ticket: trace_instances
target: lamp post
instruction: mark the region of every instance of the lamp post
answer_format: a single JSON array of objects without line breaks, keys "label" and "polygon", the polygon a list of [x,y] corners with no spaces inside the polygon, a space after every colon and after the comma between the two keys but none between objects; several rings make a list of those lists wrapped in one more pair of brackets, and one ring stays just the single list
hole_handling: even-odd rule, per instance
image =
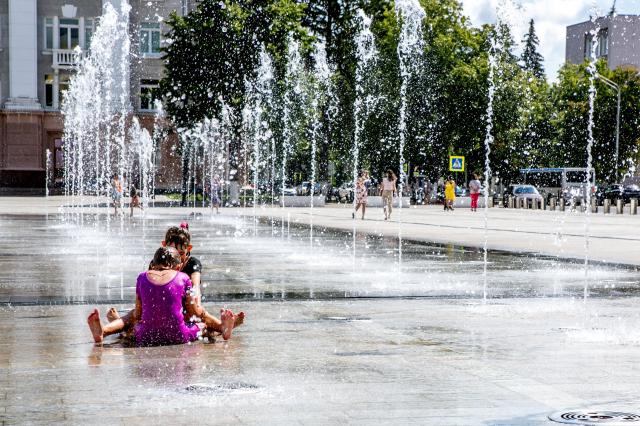
[{"label": "lamp post", "polygon": [[615,164],[615,176],[616,182],[618,179],[618,171],[619,149],[619,142],[620,120],[621,96],[620,86],[609,79],[597,73],[596,73],[595,77],[603,82],[604,84],[613,89],[617,92],[617,103],[616,126],[616,141]]}]

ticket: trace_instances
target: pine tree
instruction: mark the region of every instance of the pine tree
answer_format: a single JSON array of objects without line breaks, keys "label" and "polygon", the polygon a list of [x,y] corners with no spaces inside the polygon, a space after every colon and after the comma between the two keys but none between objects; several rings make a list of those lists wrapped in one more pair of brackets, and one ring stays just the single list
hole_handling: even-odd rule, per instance
[{"label": "pine tree", "polygon": [[523,68],[528,71],[529,71],[535,76],[539,78],[544,78],[545,74],[543,63],[543,57],[537,50],[539,44],[539,40],[535,32],[534,21],[535,20],[531,19],[528,33],[523,41],[526,44],[522,56]]}]

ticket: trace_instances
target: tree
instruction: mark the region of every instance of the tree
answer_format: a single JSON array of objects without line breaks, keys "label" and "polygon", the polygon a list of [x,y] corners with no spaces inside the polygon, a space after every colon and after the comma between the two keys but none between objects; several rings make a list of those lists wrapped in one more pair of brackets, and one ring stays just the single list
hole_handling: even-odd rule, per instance
[{"label": "tree", "polygon": [[[286,48],[289,34],[293,33],[304,40],[305,35],[300,23],[303,6],[292,0],[203,0],[194,11],[185,16],[180,16],[176,13],[171,14],[167,22],[170,29],[165,38],[170,41],[164,49],[165,75],[160,84],[160,91],[165,101],[166,110],[177,129],[187,129],[206,118],[221,118],[223,105],[229,105],[233,133],[230,143],[230,170],[237,170],[241,146],[242,128],[242,111],[246,102],[248,83],[255,79],[260,59],[260,46],[265,45],[270,53],[276,58],[279,69],[283,69],[282,61],[286,59]],[[183,204],[186,199],[186,178],[188,171],[183,153]]]},{"label": "tree", "polygon": [[534,20],[531,18],[529,25],[529,30],[524,39],[523,42],[525,46],[521,59],[522,60],[524,69],[531,72],[534,76],[540,79],[545,78],[545,74],[542,55],[537,51],[539,44],[539,40],[536,34],[535,29]]}]

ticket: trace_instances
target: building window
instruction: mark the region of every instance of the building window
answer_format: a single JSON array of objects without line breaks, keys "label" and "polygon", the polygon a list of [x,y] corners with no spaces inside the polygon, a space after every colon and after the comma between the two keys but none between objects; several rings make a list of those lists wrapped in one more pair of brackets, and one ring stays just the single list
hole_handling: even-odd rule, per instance
[{"label": "building window", "polygon": [[53,18],[45,18],[45,22],[44,41],[45,50],[49,50],[53,49],[53,43],[54,25]]},{"label": "building window", "polygon": [[140,110],[147,111],[151,111],[155,110],[155,102],[158,98],[158,80],[141,80],[140,89]]},{"label": "building window", "polygon": [[589,33],[588,32],[585,36],[584,51],[584,56],[585,60],[591,60],[593,43],[593,36]]},{"label": "building window", "polygon": [[609,42],[608,33],[608,29],[604,29],[599,32],[598,41],[599,41],[598,52],[600,57],[607,56],[608,54]]},{"label": "building window", "polygon": [[79,45],[79,31],[80,31],[78,19],[60,19],[58,32],[59,38],[59,49],[68,50],[73,49]]},{"label": "building window", "polygon": [[53,86],[54,80],[52,75],[48,74],[44,76],[45,86],[45,106],[48,107],[53,107]]},{"label": "building window", "polygon": [[84,41],[85,45],[84,47],[87,52],[90,48],[90,45],[91,41],[94,31],[94,20],[92,19],[85,19],[85,32]]},{"label": "building window", "polygon": [[140,30],[140,51],[143,55],[147,54],[156,55],[160,53],[160,24],[158,23],[142,22]]}]

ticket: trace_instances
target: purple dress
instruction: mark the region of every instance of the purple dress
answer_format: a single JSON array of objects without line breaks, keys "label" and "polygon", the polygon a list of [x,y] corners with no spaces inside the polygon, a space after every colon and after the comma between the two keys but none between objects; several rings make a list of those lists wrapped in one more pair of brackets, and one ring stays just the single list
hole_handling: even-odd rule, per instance
[{"label": "purple dress", "polygon": [[183,312],[183,305],[187,292],[191,290],[192,284],[188,276],[180,271],[172,280],[163,285],[152,284],[147,277],[147,272],[143,272],[137,277],[136,293],[141,302],[142,312],[141,318],[135,329],[136,344],[140,346],[150,346],[180,344],[198,340],[199,328],[196,324],[190,325],[186,324]]}]

